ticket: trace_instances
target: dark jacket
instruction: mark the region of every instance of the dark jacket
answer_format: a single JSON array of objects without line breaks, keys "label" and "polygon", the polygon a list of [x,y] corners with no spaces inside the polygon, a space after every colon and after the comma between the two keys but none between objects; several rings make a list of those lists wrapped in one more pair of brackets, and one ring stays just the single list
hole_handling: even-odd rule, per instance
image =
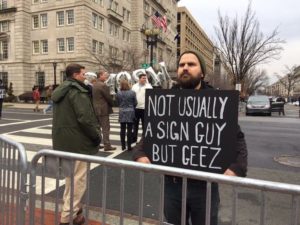
[{"label": "dark jacket", "polygon": [[100,142],[99,127],[98,123],[87,88],[83,83],[69,78],[54,90],[52,94],[52,99],[54,103],[53,114],[52,139],[53,139],[53,149],[58,150],[86,154],[96,154],[98,151]]},{"label": "dark jacket", "polygon": [[113,100],[110,94],[110,90],[108,86],[103,82],[99,80],[97,80],[97,81],[93,86],[92,91],[93,101],[93,105],[95,110],[96,116],[107,116],[113,112],[112,108],[113,104]]},{"label": "dark jacket", "polygon": [[0,85],[0,99],[4,99],[5,98],[5,94],[6,92],[5,88],[1,83]]},{"label": "dark jacket", "polygon": [[130,90],[119,91],[116,96],[116,99],[119,106],[119,122],[122,123],[133,123],[135,118],[135,108],[137,104],[136,94],[134,91]]},{"label": "dark jacket", "polygon": [[[237,138],[237,147],[236,145],[237,156],[234,162],[229,167],[232,171],[236,173],[238,176],[245,177],[247,173],[247,161],[248,153],[246,144],[244,136],[244,134],[241,130],[239,125],[238,127]],[[143,141],[143,137],[140,142],[134,147],[133,158],[135,162],[138,158],[146,156],[145,152],[143,150],[143,145],[144,147]],[[212,89],[212,86],[209,85],[203,81],[201,81],[201,90],[208,89]],[[175,89],[180,87],[176,85],[172,87]]]}]

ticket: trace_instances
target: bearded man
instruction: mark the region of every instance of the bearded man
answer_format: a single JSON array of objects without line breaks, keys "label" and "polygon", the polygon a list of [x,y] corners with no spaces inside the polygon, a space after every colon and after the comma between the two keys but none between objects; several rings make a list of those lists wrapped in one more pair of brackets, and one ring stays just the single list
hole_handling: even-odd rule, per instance
[{"label": "bearded man", "polygon": [[[204,59],[199,53],[192,51],[186,51],[181,54],[179,58],[177,72],[177,84],[172,88],[185,89],[193,89],[201,91],[207,89],[211,89],[213,88],[204,81],[206,71],[206,67]],[[199,225],[205,224],[206,208],[206,181],[203,181],[188,179],[187,184],[186,215],[186,224]],[[182,189],[182,178],[166,175],[165,180],[164,211],[165,217],[168,223],[177,225],[181,224]],[[224,174],[231,176],[240,176],[245,177],[247,170],[247,149],[243,133],[241,131],[239,126],[238,128],[236,152],[237,150],[237,156]],[[220,200],[219,196],[218,183],[212,183],[211,196],[211,213],[210,217],[211,225],[218,225],[218,209]],[[143,150],[144,146],[143,139],[134,149],[133,159],[138,162],[145,163],[151,163]]]}]

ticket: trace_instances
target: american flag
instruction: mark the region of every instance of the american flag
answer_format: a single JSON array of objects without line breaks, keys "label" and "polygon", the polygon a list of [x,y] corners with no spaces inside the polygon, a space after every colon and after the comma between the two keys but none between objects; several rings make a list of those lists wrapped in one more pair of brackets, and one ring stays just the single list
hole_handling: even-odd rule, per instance
[{"label": "american flag", "polygon": [[165,33],[167,30],[167,20],[166,16],[163,16],[161,19],[161,25]]},{"label": "american flag", "polygon": [[167,20],[166,16],[164,16],[162,17],[157,10],[151,17],[152,22],[154,25],[155,26],[158,28],[163,28],[163,29],[166,33],[167,27]]}]

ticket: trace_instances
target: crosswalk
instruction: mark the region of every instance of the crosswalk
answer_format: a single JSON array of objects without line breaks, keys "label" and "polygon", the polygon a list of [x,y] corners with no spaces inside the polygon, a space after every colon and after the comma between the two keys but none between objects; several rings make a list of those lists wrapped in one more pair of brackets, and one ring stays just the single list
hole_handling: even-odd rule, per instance
[{"label": "crosswalk", "polygon": [[[52,124],[41,126],[28,128],[21,130],[11,132],[2,134],[2,135],[11,139],[17,142],[24,144],[27,156],[28,161],[30,162],[36,153],[37,151],[31,147],[35,145],[40,146],[44,149],[52,149],[52,140],[51,136]],[[110,139],[112,146],[118,147],[115,151],[108,152],[104,152],[102,148],[97,155],[104,156],[110,158],[114,158],[124,152],[121,150],[120,133],[120,125],[118,121],[118,113],[114,113],[110,115],[110,123],[111,127],[110,132]],[[55,189],[56,182],[55,179],[50,178],[46,178],[46,184],[45,194],[49,193]],[[37,183],[36,190],[39,195],[41,192],[41,184],[40,186],[41,177],[37,175]],[[91,170],[100,165],[95,164],[91,164]],[[64,180],[60,180],[59,186],[64,185]],[[139,136],[141,136],[141,128],[140,126]],[[38,147],[34,148],[37,149]],[[48,122],[51,123],[51,121]]]}]

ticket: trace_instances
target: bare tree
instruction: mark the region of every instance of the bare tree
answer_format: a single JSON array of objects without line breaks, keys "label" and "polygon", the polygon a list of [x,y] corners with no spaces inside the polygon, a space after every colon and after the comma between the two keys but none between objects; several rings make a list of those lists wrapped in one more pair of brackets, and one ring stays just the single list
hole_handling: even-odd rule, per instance
[{"label": "bare tree", "polygon": [[115,42],[110,42],[110,40],[107,40],[108,44],[109,47],[107,49],[103,49],[102,52],[99,52],[98,49],[92,49],[92,47],[86,49],[97,62],[99,63],[100,67],[101,67],[110,72],[131,71],[132,71],[140,67],[139,65],[141,57],[142,57],[143,53],[139,52],[138,51],[138,50],[128,46],[124,46],[121,48],[115,47],[118,46]]},{"label": "bare tree", "polygon": [[245,78],[251,69],[261,63],[266,62],[271,59],[277,59],[282,49],[281,44],[285,42],[276,36],[278,36],[278,32],[277,28],[272,31],[271,34],[265,36],[260,30],[259,23],[255,16],[255,14],[251,9],[251,3],[250,1],[243,19],[239,22],[238,18],[231,19],[227,16],[222,16],[219,10],[218,13],[218,18],[219,28],[215,27],[217,38],[217,47],[223,57],[231,72],[233,84],[242,83]]},{"label": "bare tree", "polygon": [[287,97],[289,98],[291,93],[294,89],[297,83],[300,83],[300,66],[295,65],[291,67],[290,67],[286,65],[285,67],[286,69],[286,74],[284,77],[277,75],[276,75],[278,78],[279,79],[278,82],[283,85],[287,92]]},{"label": "bare tree", "polygon": [[243,81],[242,85],[245,93],[249,95],[251,95],[255,93],[257,91],[262,88],[264,88],[268,85],[269,81],[269,79],[267,75],[265,70],[258,70],[255,68],[251,68],[253,69],[250,69],[247,75]]}]

